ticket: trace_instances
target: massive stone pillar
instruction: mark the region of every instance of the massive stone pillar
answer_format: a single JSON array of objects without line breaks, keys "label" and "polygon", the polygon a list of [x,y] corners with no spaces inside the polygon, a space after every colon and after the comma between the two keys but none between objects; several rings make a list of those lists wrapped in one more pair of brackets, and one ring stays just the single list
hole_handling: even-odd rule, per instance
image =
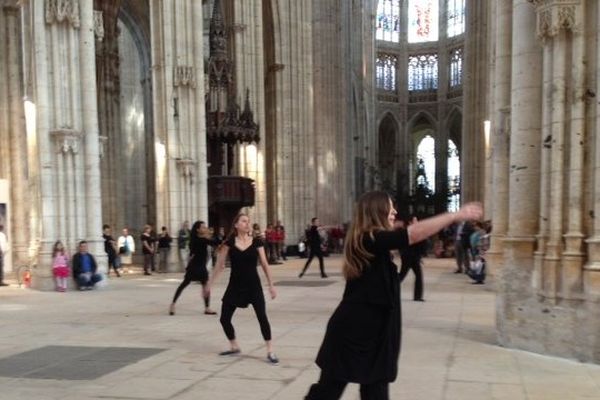
[{"label": "massive stone pillar", "polygon": [[316,200],[316,184],[318,177],[316,154],[317,143],[314,130],[313,111],[313,60],[312,37],[312,0],[295,1],[283,0],[272,3],[274,19],[274,63],[269,67],[274,74],[276,96],[274,130],[276,135],[273,164],[274,174],[274,184],[269,190],[276,190],[276,196],[273,200],[274,216],[279,216],[286,227],[287,238],[291,241],[296,241],[317,211]]},{"label": "massive stone pillar", "polygon": [[202,2],[191,0],[178,0],[166,2],[157,0],[150,0],[152,50],[153,111],[155,136],[157,193],[158,225],[167,225],[172,233],[176,231],[184,220],[208,220],[206,141]]},{"label": "massive stone pillar", "polygon": [[[3,121],[0,133],[0,156],[6,164],[4,169],[6,176],[0,172],[0,177],[9,179],[11,199],[10,209],[11,221],[11,231],[7,232],[11,243],[13,269],[29,262],[28,244],[28,230],[24,228],[24,222],[28,220],[28,214],[27,188],[28,184],[26,172],[27,166],[26,138],[24,122],[23,91],[21,70],[23,65],[19,56],[20,50],[20,25],[21,15],[15,1],[0,2],[3,23],[0,26],[4,26],[2,33],[5,39],[3,44],[4,48],[0,52],[0,78],[3,82],[0,86],[0,96],[5,107],[0,112],[0,117]],[[5,265],[5,272],[9,272],[9,266]]]},{"label": "massive stone pillar", "polygon": [[35,73],[32,77],[32,100],[36,110],[36,134],[28,137],[29,155],[29,167],[33,208],[37,208],[32,214],[37,229],[33,233],[36,267],[32,286],[42,289],[48,289],[54,287],[51,272],[51,249],[55,240],[62,240],[71,253],[75,251],[79,240],[87,240],[91,252],[98,259],[101,271],[105,270],[106,265],[101,236],[99,148],[95,72],[94,19],[92,0],[49,0],[28,2],[25,6],[28,19],[24,28],[24,36],[32,38],[24,47],[31,51],[31,61],[35,68]]},{"label": "massive stone pillar", "polygon": [[495,2],[495,11],[491,18],[495,18],[493,39],[495,43],[493,85],[493,109],[491,113],[491,147],[492,185],[494,194],[491,204],[486,202],[485,207],[491,209],[491,218],[493,225],[491,244],[487,257],[491,274],[495,275],[496,270],[501,267],[503,260],[503,243],[508,227],[508,184],[509,162],[510,104],[511,75],[512,21],[512,3],[507,1]]},{"label": "massive stone pillar", "polygon": [[[250,105],[259,128],[260,142],[256,144],[239,144],[239,174],[255,180],[255,205],[251,211],[251,218],[263,226],[267,223],[267,210],[266,197],[267,187],[265,169],[266,135],[265,128],[265,78],[263,14],[262,1],[252,0],[234,0],[234,7],[233,28],[234,36],[235,67],[236,77],[237,103],[243,105],[248,91]],[[272,215],[268,222],[275,222]]]}]

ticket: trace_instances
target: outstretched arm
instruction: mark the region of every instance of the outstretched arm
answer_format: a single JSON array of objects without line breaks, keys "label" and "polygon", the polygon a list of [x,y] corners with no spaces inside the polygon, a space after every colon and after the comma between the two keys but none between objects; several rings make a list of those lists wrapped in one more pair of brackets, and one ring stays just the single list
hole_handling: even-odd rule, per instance
[{"label": "outstretched arm", "polygon": [[264,247],[258,247],[259,260],[268,282],[269,290],[271,297],[271,299],[275,299],[276,295],[277,295],[275,287],[274,287],[267,260],[266,255],[264,249]]},{"label": "outstretched arm", "polygon": [[462,206],[459,211],[451,213],[445,213],[419,221],[408,226],[407,230],[409,239],[409,244],[417,243],[436,233],[445,227],[455,222],[467,220],[477,220],[481,218],[483,213],[481,204],[476,202],[468,203]]}]

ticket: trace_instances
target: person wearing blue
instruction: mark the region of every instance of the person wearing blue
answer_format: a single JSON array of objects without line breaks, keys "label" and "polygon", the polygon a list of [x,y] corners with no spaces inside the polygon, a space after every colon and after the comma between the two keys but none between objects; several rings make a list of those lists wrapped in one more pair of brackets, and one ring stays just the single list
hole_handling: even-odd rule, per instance
[{"label": "person wearing blue", "polygon": [[92,290],[96,283],[102,280],[102,276],[97,273],[97,264],[95,258],[88,251],[88,246],[86,241],[79,241],[78,252],[72,257],[72,266],[73,276],[80,290]]}]

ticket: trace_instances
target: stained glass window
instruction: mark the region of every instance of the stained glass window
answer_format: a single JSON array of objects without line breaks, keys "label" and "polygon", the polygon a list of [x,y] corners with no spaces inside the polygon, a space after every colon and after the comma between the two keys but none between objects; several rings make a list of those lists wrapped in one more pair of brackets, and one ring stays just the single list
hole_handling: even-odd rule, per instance
[{"label": "stained glass window", "polygon": [[454,212],[460,208],[460,161],[458,149],[453,141],[449,139],[448,144],[448,162],[447,166],[449,199],[448,204],[448,211]]},{"label": "stained glass window", "polygon": [[409,0],[408,7],[408,21],[409,25],[408,34],[408,42],[411,43],[434,41],[438,41],[438,16],[439,12],[438,5],[438,0]]},{"label": "stained glass window", "polygon": [[449,84],[451,88],[459,87],[462,83],[462,68],[463,52],[462,48],[457,48],[450,53],[450,69]]},{"label": "stained glass window", "polygon": [[380,53],[377,58],[376,65],[376,87],[379,89],[383,89],[389,91],[396,91],[396,81],[397,59],[395,55]]},{"label": "stained glass window", "polygon": [[409,56],[408,69],[408,87],[409,91],[434,90],[438,87],[438,54],[425,54],[423,55],[415,55]]},{"label": "stained glass window", "polygon": [[433,192],[435,192],[435,171],[436,167],[435,148],[435,141],[432,136],[428,135],[422,139],[417,148],[417,185],[423,185]]},{"label": "stained glass window", "polygon": [[400,28],[400,0],[379,0],[376,21],[376,39],[381,40],[395,42],[399,42]]},{"label": "stained glass window", "polygon": [[448,14],[448,20],[447,33],[448,37],[453,37],[459,35],[463,33],[465,29],[465,0],[447,0]]}]

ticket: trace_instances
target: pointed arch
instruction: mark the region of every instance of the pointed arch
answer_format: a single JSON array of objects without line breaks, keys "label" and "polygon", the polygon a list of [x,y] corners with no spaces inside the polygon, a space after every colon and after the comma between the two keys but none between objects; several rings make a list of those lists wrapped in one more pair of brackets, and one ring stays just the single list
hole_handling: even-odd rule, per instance
[{"label": "pointed arch", "polygon": [[447,119],[446,124],[448,131],[448,139],[453,141],[457,148],[460,154],[462,147],[462,117],[463,119],[462,111],[458,106],[454,106],[448,115]]},{"label": "pointed arch", "polygon": [[411,132],[418,128],[422,126],[430,126],[436,132],[438,128],[438,121],[434,118],[432,114],[425,110],[421,110],[409,119],[407,126],[407,131]]}]

